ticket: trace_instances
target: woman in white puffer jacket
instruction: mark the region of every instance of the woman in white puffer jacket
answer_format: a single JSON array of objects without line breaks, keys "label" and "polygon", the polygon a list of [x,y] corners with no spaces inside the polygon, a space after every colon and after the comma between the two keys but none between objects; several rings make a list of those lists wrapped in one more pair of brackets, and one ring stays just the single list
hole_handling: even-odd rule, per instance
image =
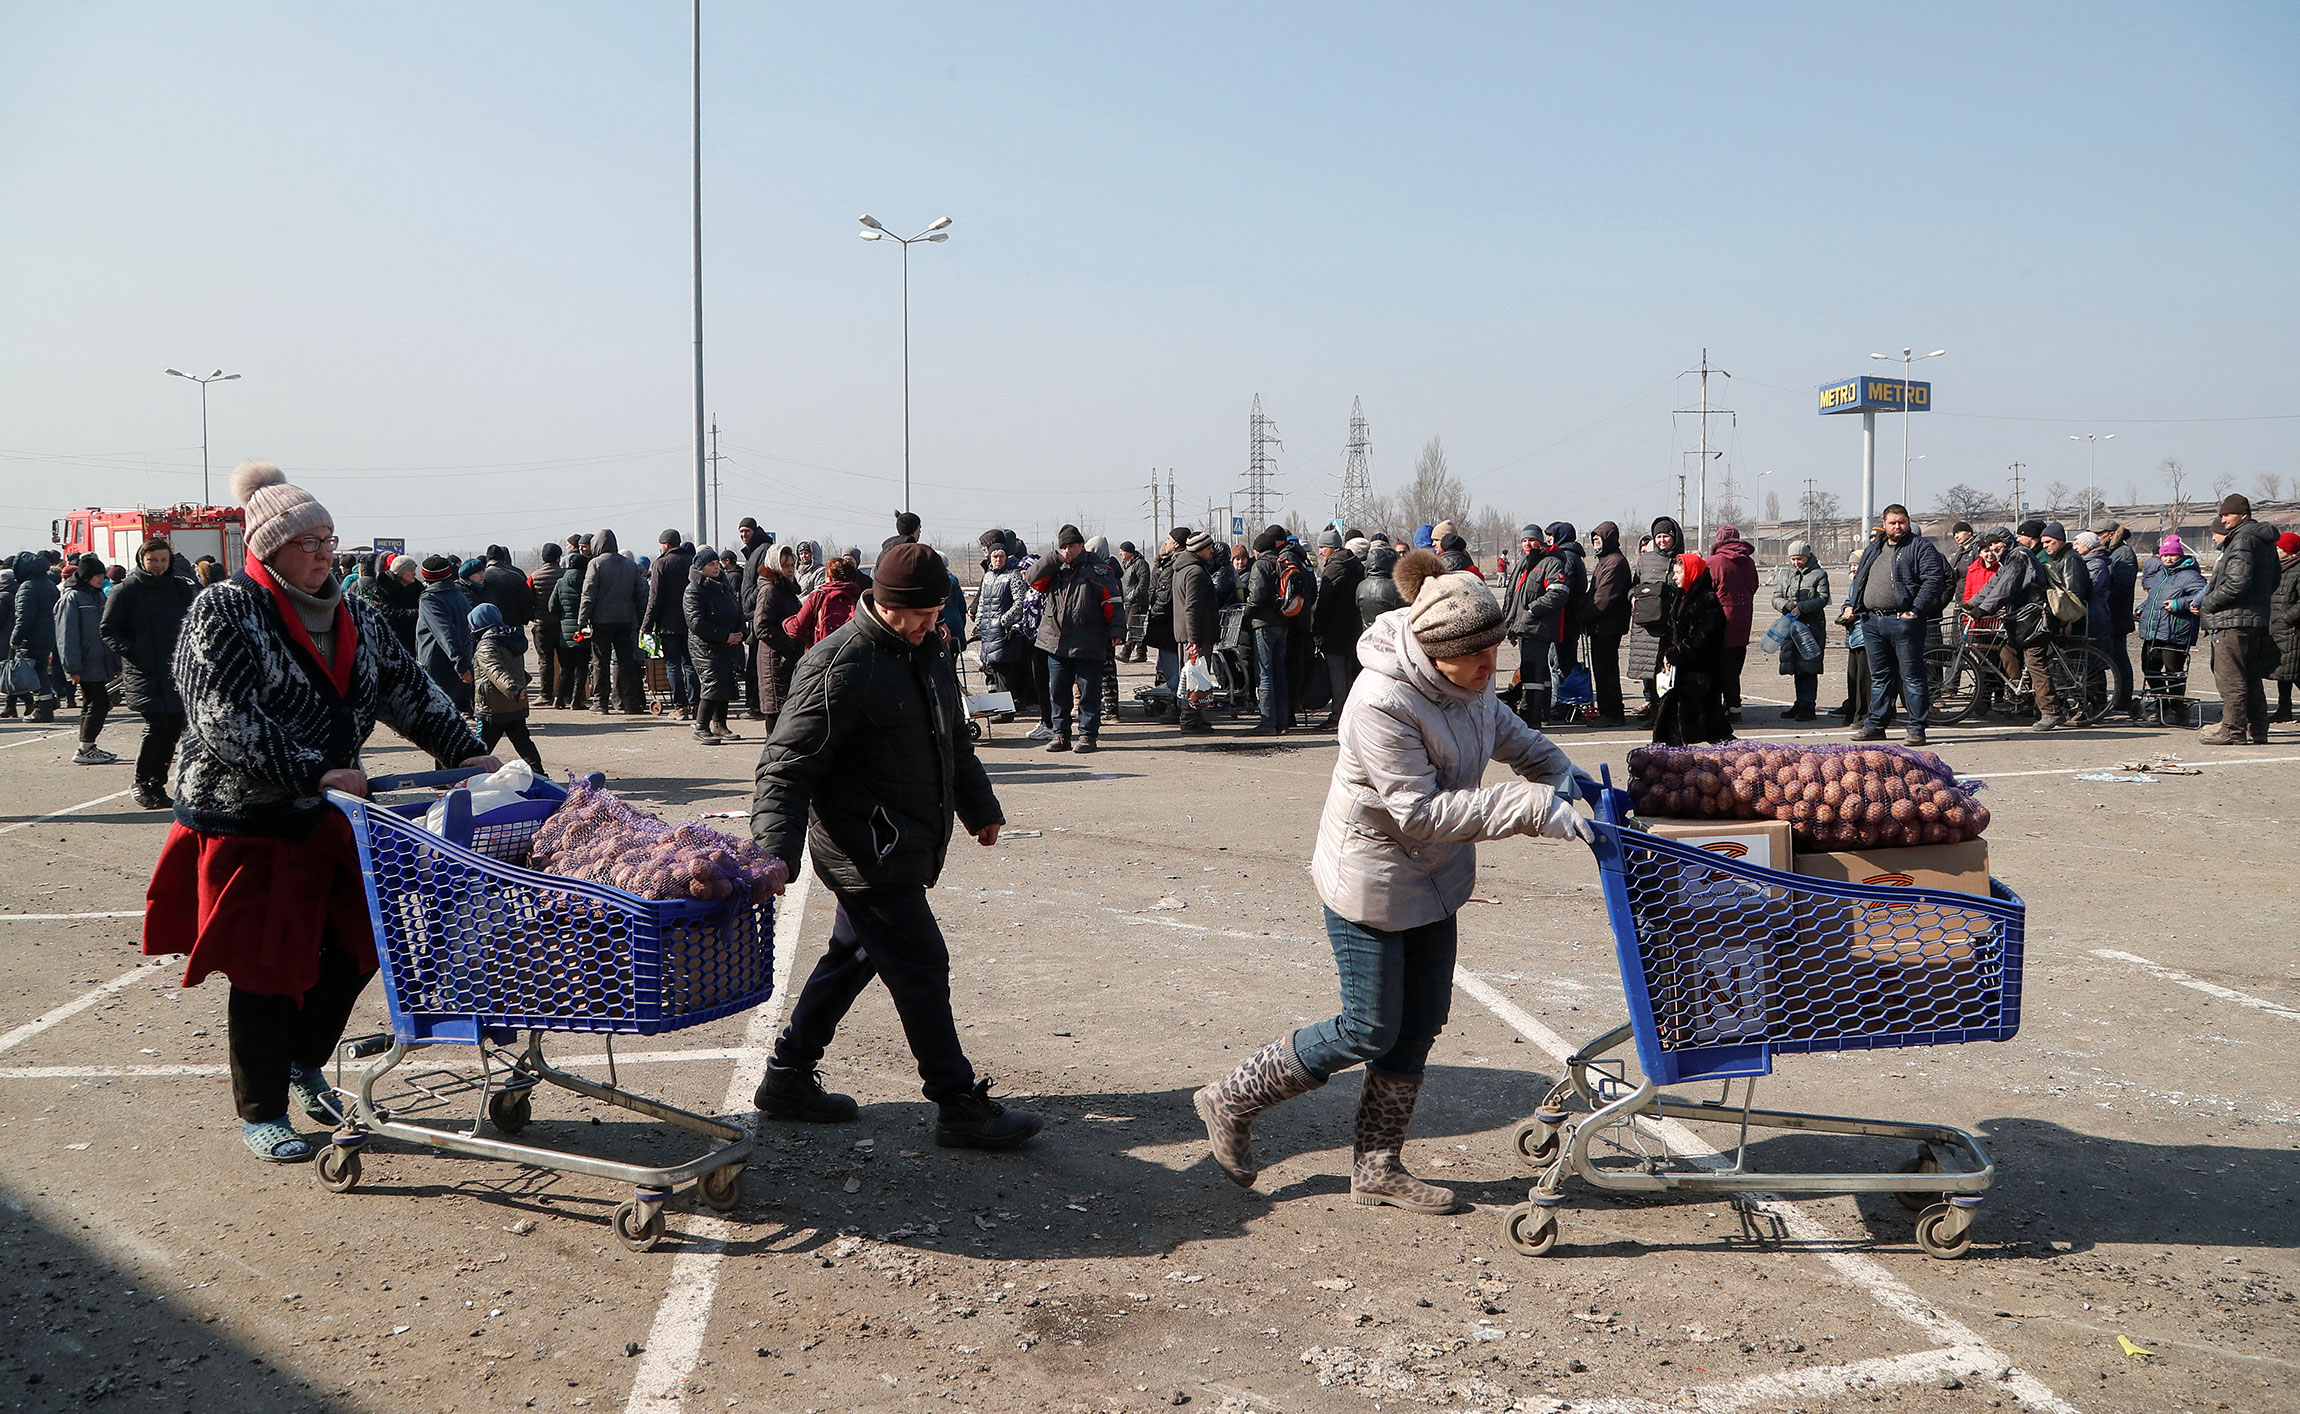
[{"label": "woman in white puffer jacket", "polygon": [[[1449,1013],[1456,947],[1456,913],[1475,889],[1477,841],[1532,834],[1589,840],[1592,828],[1572,806],[1574,769],[1563,752],[1501,704],[1490,687],[1504,630],[1502,610],[1487,586],[1471,573],[1442,574],[1437,555],[1419,549],[1400,561],[1394,575],[1409,606],[1379,615],[1357,643],[1361,669],[1339,723],[1340,751],[1311,863],[1339,973],[1342,1009],[1336,1016],[1281,1037],[1194,1098],[1218,1162],[1234,1183],[1250,1186],[1258,1172],[1250,1150],[1250,1121],[1260,1112],[1321,1085],[1340,1068],[1367,1063],[1356,1119],[1351,1189],[1353,1201],[1441,1214],[1454,1208],[1454,1194],[1411,1176],[1400,1160],[1429,1052]],[[1521,779],[1481,785],[1488,764],[1507,764]]]}]

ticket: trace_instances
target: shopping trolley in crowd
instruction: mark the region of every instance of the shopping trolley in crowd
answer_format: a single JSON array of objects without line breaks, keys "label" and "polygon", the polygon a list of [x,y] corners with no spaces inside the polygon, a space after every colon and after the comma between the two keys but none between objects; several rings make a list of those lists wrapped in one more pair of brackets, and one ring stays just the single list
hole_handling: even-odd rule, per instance
[{"label": "shopping trolley in crowd", "polygon": [[[1542,1168],[1527,1201],[1507,1213],[1507,1239],[1524,1255],[1547,1255],[1557,1243],[1565,1180],[1575,1175],[1604,1190],[1741,1194],[1892,1194],[1918,1214],[1915,1237],[1925,1253],[1944,1259],[1964,1255],[1995,1167],[1977,1137],[1951,1126],[1753,1108],[1754,1085],[1779,1055],[2009,1039],[2018,1031],[2025,905],[1995,879],[1989,897],[1878,883],[1841,883],[1769,869],[1643,831],[1607,771],[1604,783],[1585,782],[1584,795],[1595,806],[1596,851],[1630,1018],[1567,1059],[1567,1074],[1515,1133],[1518,1152]],[[1746,1166],[1751,1127],[1916,1141],[1917,1154],[1892,1172],[1763,1172]],[[1703,1144],[1690,1145],[1668,1120],[1725,1123],[1739,1129],[1731,1159]],[[1667,1095],[1662,1087],[1721,1081],[1724,1092],[1716,1099]],[[1614,1051],[1632,1043],[1638,1077]],[[1731,1104],[1733,1080],[1744,1081],[1741,1104]]]},{"label": "shopping trolley in crowd", "polygon": [[[773,908],[741,892],[717,902],[649,901],[608,886],[525,869],[529,843],[566,793],[539,780],[523,804],[494,810],[475,828],[466,791],[449,794],[443,834],[425,827],[426,803],[387,806],[332,790],[328,797],[351,821],[372,923],[392,1033],[345,1042],[342,1058],[373,1060],[358,1076],[344,1122],[318,1160],[319,1181],[332,1192],[348,1191],[360,1181],[362,1147],[379,1136],[463,1155],[603,1178],[635,1190],[613,1213],[615,1235],[632,1250],[651,1249],[665,1232],[664,1205],[675,1189],[692,1183],[705,1206],[722,1214],[736,1207],[752,1137],[740,1127],[641,1096],[621,1087],[614,1063],[613,1037],[678,1031],[757,1006],[772,990]],[[706,1153],[666,1167],[626,1163],[514,1140],[532,1119],[532,1091],[543,1081],[717,1141]],[[477,1110],[467,1131],[395,1118],[375,1102],[376,1086],[414,1051],[442,1044],[474,1047],[481,1068]],[[605,1037],[609,1075],[605,1084],[560,1070],[544,1058],[543,1036],[555,1032],[593,1033]],[[476,772],[448,771],[371,780],[371,793],[454,786]],[[503,1137],[480,1134],[481,1115]]]}]

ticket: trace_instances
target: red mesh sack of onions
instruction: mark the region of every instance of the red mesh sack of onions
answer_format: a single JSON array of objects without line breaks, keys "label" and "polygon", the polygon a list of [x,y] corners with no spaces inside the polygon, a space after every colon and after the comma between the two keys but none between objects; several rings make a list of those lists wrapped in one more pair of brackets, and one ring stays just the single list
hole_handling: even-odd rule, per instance
[{"label": "red mesh sack of onions", "polygon": [[1892,746],[1733,744],[1703,747],[1646,747],[1630,752],[1628,787],[1640,815],[1682,819],[1766,819],[1789,822],[1798,848],[1810,851],[1858,850],[1961,842],[1981,836],[1990,821],[1989,810],[1973,795],[1978,783],[1962,784],[1934,753]]},{"label": "red mesh sack of onions", "polygon": [[625,803],[604,789],[571,778],[568,799],[543,825],[530,845],[531,868],[615,887],[647,900],[719,901],[741,893],[757,906],[788,880],[785,864],[752,843],[691,822],[674,827]]}]

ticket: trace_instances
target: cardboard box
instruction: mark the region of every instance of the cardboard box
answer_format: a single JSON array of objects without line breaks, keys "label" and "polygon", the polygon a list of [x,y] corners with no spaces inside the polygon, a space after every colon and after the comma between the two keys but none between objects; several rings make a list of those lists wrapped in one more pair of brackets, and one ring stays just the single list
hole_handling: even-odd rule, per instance
[{"label": "cardboard box", "polygon": [[1753,865],[1791,873],[1793,856],[1792,828],[1788,822],[1765,820],[1716,820],[1684,821],[1641,819],[1652,834],[1712,851]]},{"label": "cardboard box", "polygon": [[1840,882],[1940,889],[1986,896],[1990,893],[1987,846],[1984,838],[1953,844],[1848,852],[1794,854],[1794,873]]}]

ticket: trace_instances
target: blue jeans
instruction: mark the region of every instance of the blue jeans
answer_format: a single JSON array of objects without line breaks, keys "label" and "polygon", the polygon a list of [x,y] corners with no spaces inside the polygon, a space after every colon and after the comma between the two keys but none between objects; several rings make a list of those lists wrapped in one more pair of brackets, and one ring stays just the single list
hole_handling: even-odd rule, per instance
[{"label": "blue jeans", "polygon": [[1909,713],[1908,730],[1924,732],[1929,724],[1929,691],[1924,658],[1926,637],[1924,619],[1903,619],[1895,615],[1870,615],[1861,621],[1871,680],[1871,694],[1867,724],[1872,729],[1881,729],[1890,705],[1893,682],[1898,678],[1903,702]]},{"label": "blue jeans", "polygon": [[671,706],[675,709],[688,707],[699,703],[699,689],[697,676],[689,650],[689,636],[684,634],[658,634],[658,646],[664,661]]},{"label": "blue jeans", "polygon": [[1428,1054],[1449,1016],[1458,931],[1454,916],[1401,932],[1379,931],[1343,918],[1328,908],[1323,912],[1339,975],[1342,1009],[1337,1016],[1293,1032],[1293,1045],[1304,1067],[1321,1080],[1359,1061],[1395,1074],[1420,1075]]},{"label": "blue jeans", "polygon": [[1071,734],[1071,691],[1074,683],[1077,689],[1079,727],[1085,739],[1094,740],[1098,734],[1102,704],[1101,686],[1106,660],[1100,656],[1074,659],[1050,656],[1048,661],[1051,702],[1051,727],[1057,737],[1067,740]]},{"label": "blue jeans", "polygon": [[1173,690],[1179,699],[1182,658],[1177,650],[1157,649],[1156,654],[1156,672],[1158,681]]},{"label": "blue jeans", "polygon": [[1290,713],[1288,709],[1288,629],[1264,622],[1257,624],[1254,637],[1257,670],[1259,711],[1258,728],[1281,729],[1290,726]]}]

